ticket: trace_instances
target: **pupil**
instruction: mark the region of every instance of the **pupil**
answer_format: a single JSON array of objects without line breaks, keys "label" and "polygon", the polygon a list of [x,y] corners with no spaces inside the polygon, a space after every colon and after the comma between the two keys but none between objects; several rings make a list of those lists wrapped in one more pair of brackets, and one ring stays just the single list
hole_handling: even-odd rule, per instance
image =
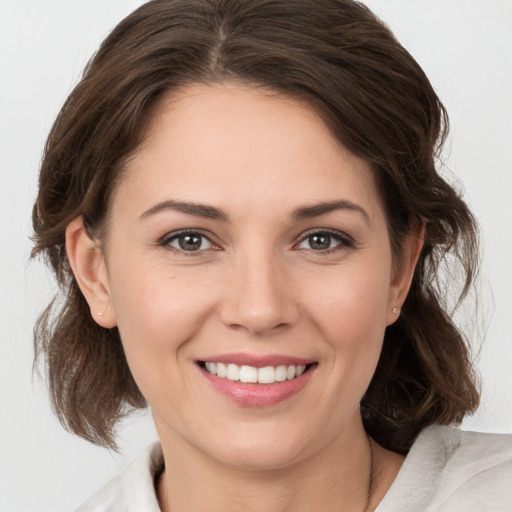
[{"label": "pupil", "polygon": [[184,235],[179,238],[179,242],[180,248],[184,250],[191,251],[200,249],[201,245],[201,237],[196,235]]},{"label": "pupil", "polygon": [[310,237],[310,245],[312,249],[320,250],[324,250],[329,248],[330,247],[331,239],[330,235],[326,234],[316,234],[311,236]]}]

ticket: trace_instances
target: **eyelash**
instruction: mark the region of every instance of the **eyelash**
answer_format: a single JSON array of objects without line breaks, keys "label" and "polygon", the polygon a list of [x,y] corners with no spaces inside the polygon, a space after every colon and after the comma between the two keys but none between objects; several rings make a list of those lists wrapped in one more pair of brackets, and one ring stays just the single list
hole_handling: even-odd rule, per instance
[{"label": "eyelash", "polygon": [[345,233],[335,230],[323,228],[325,229],[312,229],[302,234],[300,240],[293,246],[295,247],[315,235],[327,235],[339,243],[335,246],[324,250],[304,249],[315,254],[326,255],[346,250],[355,247],[355,243],[353,239]]},{"label": "eyelash", "polygon": [[[171,251],[187,256],[196,256],[204,254],[205,251],[210,250],[219,250],[218,245],[212,241],[212,236],[199,229],[186,229],[166,234],[159,241],[157,244]],[[206,249],[202,249],[195,251],[189,251],[174,247],[170,243],[186,235],[194,235],[208,241],[213,247]]]},{"label": "eyelash", "polygon": [[[220,250],[217,244],[214,243],[210,234],[206,233],[199,229],[186,229],[170,233],[162,237],[158,242],[160,246],[183,255],[192,257],[202,255],[205,251],[216,250]],[[327,235],[339,243],[335,246],[324,250],[304,249],[311,253],[316,254],[325,255],[349,249],[355,247],[355,242],[351,237],[340,231],[325,228],[323,229],[313,229],[303,233],[298,241],[292,246],[295,248],[312,236],[317,235]],[[170,243],[185,235],[194,235],[202,238],[208,241],[213,247],[205,249],[201,249],[193,251],[189,251],[174,247]]]}]

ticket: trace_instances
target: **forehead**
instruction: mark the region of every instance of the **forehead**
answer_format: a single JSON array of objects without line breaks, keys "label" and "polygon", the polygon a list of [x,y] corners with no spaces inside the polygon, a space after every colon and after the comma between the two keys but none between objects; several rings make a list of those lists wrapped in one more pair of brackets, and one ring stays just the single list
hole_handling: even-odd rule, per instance
[{"label": "forehead", "polygon": [[334,138],[326,125],[308,104],[265,89],[229,84],[192,85],[163,99],[151,119],[144,141],[127,165],[124,183],[119,192],[122,197],[128,193],[142,203],[173,198],[245,207],[273,208],[277,205],[292,208],[298,203],[308,203],[346,198],[364,203],[368,209],[380,203],[372,170],[368,164],[351,153]]}]

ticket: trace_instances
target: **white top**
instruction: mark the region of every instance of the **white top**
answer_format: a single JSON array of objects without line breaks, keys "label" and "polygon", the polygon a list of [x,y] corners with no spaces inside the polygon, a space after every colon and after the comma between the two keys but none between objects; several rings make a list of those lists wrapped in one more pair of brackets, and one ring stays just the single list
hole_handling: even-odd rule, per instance
[{"label": "white top", "polygon": [[[512,512],[512,435],[490,434],[467,432],[444,426],[430,426],[422,432],[412,447],[396,479],[375,512]],[[120,474],[112,479],[96,494],[75,511],[77,512],[160,512],[154,488],[155,475],[163,468],[163,455],[159,442],[154,442]]]}]

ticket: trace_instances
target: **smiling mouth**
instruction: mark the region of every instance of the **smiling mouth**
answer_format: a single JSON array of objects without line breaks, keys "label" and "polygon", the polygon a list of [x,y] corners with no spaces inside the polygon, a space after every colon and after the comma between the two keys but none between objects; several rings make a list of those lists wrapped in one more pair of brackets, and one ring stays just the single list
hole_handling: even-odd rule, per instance
[{"label": "smiling mouth", "polygon": [[272,384],[289,380],[293,380],[301,376],[318,363],[313,363],[305,365],[287,365],[269,366],[258,368],[246,365],[239,365],[232,363],[226,363],[204,361],[200,361],[198,365],[207,372],[220,378],[236,382],[256,384]]}]

